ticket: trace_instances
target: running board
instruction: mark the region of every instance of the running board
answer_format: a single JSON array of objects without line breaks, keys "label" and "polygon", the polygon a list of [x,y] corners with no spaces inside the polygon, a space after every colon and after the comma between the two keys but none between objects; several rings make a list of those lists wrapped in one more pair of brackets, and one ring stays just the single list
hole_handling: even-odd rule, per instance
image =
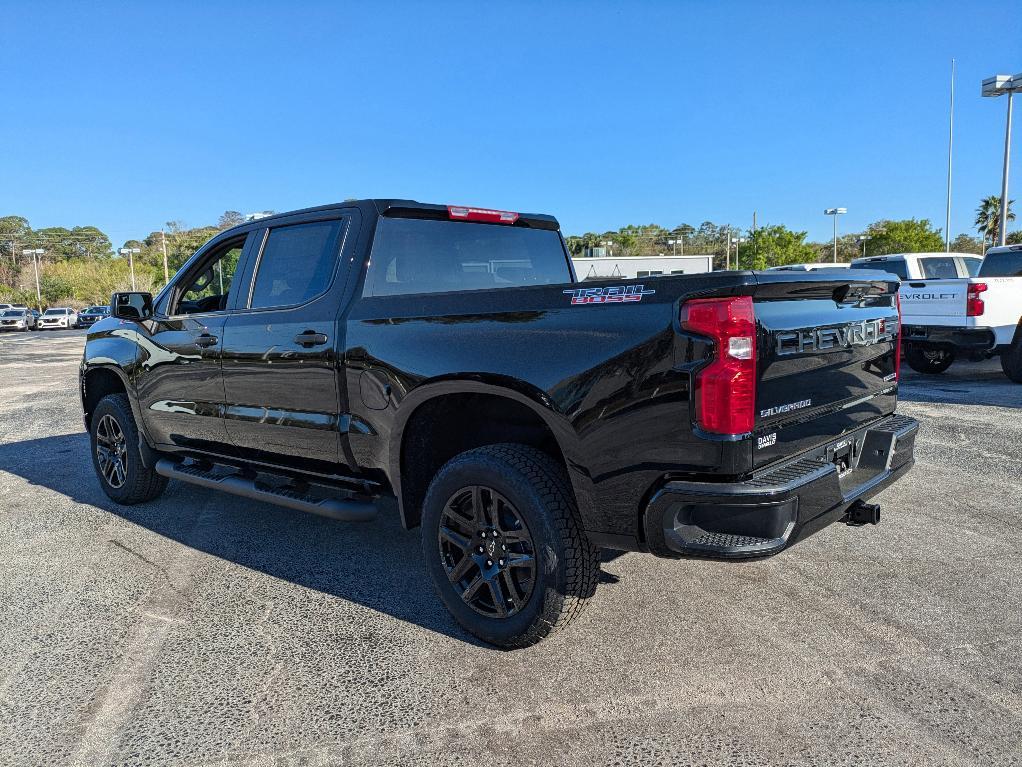
[{"label": "running board", "polygon": [[155,471],[162,476],[207,488],[218,490],[243,497],[343,521],[369,521],[376,516],[376,504],[370,500],[319,498],[292,488],[275,488],[259,483],[253,478],[247,478],[238,474],[218,474],[194,464],[185,464],[164,458],[156,462]]}]

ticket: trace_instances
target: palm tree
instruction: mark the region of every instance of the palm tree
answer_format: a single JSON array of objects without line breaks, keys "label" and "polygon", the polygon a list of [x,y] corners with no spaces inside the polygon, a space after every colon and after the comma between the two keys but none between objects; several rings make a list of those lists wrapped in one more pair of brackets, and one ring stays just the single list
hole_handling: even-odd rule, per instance
[{"label": "palm tree", "polygon": [[[1000,220],[1000,198],[996,196],[991,196],[982,199],[976,213],[975,225],[982,236],[984,254],[988,240],[992,245],[999,240]],[[1007,221],[1015,221],[1015,215],[1012,209],[1015,200],[1008,200],[1008,206]]]}]

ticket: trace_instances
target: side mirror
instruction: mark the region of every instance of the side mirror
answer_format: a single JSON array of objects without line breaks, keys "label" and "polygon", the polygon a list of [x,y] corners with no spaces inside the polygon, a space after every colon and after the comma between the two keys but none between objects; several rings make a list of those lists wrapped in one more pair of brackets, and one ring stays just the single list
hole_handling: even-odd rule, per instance
[{"label": "side mirror", "polygon": [[113,317],[129,320],[147,320],[153,315],[153,299],[152,294],[145,292],[120,292],[112,294],[111,303],[111,312]]}]

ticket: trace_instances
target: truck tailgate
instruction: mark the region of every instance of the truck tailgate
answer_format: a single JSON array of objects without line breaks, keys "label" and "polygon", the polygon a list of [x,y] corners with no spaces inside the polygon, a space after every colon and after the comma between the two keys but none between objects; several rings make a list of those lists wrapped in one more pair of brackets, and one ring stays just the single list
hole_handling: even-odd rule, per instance
[{"label": "truck tailgate", "polygon": [[903,324],[940,325],[962,325],[966,315],[967,290],[970,280],[966,278],[949,279],[916,280],[902,283],[899,291]]},{"label": "truck tailgate", "polygon": [[813,275],[811,280],[801,275],[798,281],[762,274],[754,295],[758,352],[754,460],[756,467],[829,442],[835,444],[835,464],[847,453],[849,467],[861,448],[852,438],[849,445],[840,445],[842,436],[895,411],[897,386],[896,366],[899,326],[896,296],[898,283],[878,274],[863,273],[850,282],[846,276]]}]

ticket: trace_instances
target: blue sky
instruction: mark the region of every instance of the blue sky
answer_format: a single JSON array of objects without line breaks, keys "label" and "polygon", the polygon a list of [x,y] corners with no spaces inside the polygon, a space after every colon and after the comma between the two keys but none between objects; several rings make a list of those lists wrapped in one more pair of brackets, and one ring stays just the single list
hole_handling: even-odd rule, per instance
[{"label": "blue sky", "polygon": [[[628,223],[752,223],[783,223],[821,240],[831,235],[823,207],[847,206],[841,229],[857,232],[877,218],[926,217],[944,226],[949,60],[958,58],[953,234],[969,230],[979,197],[999,193],[1006,99],[980,99],[979,82],[991,74],[1022,72],[1022,16],[960,2],[772,3],[416,3],[8,3],[3,13],[0,214],[24,214],[35,227],[92,224],[108,232],[117,245],[176,219],[193,226],[212,223],[223,210],[285,210],[354,197],[388,196],[554,213],[567,233],[613,229]],[[1022,199],[1022,128],[1016,127],[1014,197]]]}]

